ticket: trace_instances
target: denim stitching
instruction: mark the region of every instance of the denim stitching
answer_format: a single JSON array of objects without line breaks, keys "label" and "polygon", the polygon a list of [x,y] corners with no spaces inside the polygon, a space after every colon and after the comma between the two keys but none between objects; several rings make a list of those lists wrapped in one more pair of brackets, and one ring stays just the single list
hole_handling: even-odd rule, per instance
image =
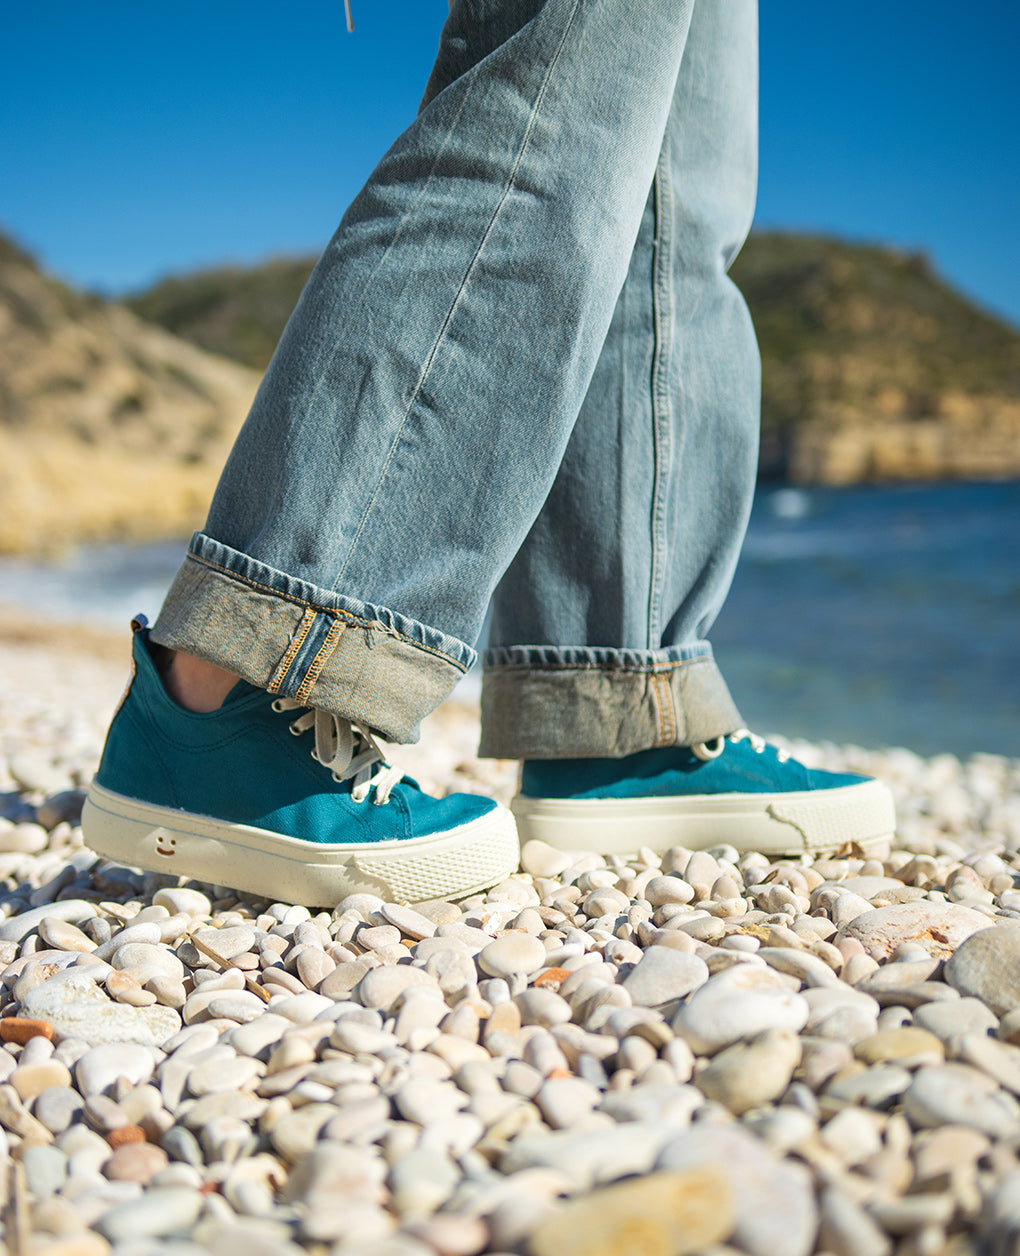
[{"label": "denim stitching", "polygon": [[366,620],[342,608],[324,607],[290,594],[284,593],[205,557],[189,552],[187,559],[206,566],[237,582],[246,584],[281,600],[338,618],[343,618],[362,628],[378,627],[388,635],[415,648],[443,659],[462,672],[467,672],[467,668],[453,657],[436,648],[415,640],[380,622]]},{"label": "denim stitching", "polygon": [[623,674],[647,676],[654,676],[676,671],[680,669],[715,662],[711,657],[704,656],[698,658],[654,664],[646,668],[623,665],[616,667],[604,667],[594,663],[530,664],[490,664],[485,666],[483,670],[494,673],[506,673],[523,674],[533,672],[557,672],[561,671],[600,672],[606,675]]},{"label": "denim stitching", "polygon": [[295,700],[303,704],[307,701],[322,669],[332,656],[341,637],[346,629],[346,625],[336,619],[329,629],[323,643],[309,667],[295,695]]},{"label": "denim stitching", "polygon": [[390,465],[402,438],[406,424],[430,373],[435,360],[445,341],[449,326],[458,308],[485,246],[489,239],[510,193],[516,186],[517,175],[527,150],[538,113],[546,95],[550,80],[561,55],[581,0],[575,0],[565,24],[556,50],[547,67],[543,80],[527,123],[517,156],[499,201],[465,273],[431,350],[425,361],[385,460],[378,482],[347,551],[347,557],[338,574],[334,586],[342,578],[383,486]]},{"label": "denim stitching", "polygon": [[671,685],[665,673],[653,673],[651,679],[654,686],[660,724],[660,745],[668,746],[673,744],[676,739],[676,724],[673,708]]},{"label": "denim stitching", "polygon": [[273,674],[267,687],[267,691],[274,694],[278,692],[297,654],[304,642],[317,616],[315,611],[311,609],[306,609],[291,638],[288,647]]},{"label": "denim stitching", "polygon": [[655,268],[652,281],[654,348],[651,388],[654,473],[651,518],[651,569],[649,585],[648,628],[649,646],[660,640],[660,605],[665,575],[666,522],[667,500],[666,486],[669,475],[671,454],[671,401],[669,393],[669,377],[672,341],[672,296],[670,288],[671,264],[672,191],[669,175],[669,131],[667,126],[654,180],[655,214]]}]

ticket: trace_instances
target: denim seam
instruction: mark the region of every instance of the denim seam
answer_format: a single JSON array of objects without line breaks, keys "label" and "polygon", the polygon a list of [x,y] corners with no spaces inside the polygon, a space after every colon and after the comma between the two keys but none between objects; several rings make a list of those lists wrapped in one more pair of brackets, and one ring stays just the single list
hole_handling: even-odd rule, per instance
[{"label": "denim seam", "polygon": [[652,292],[655,341],[651,385],[653,455],[654,475],[650,518],[651,534],[651,570],[649,583],[648,640],[650,646],[661,639],[660,606],[665,575],[666,519],[667,502],[666,483],[669,471],[671,430],[671,403],[669,392],[672,336],[671,329],[670,251],[671,247],[672,201],[669,173],[669,130],[667,125],[654,180],[656,220],[656,248]]},{"label": "denim seam", "polygon": [[714,664],[714,659],[709,656],[702,656],[691,659],[667,662],[646,667],[621,666],[605,667],[594,663],[532,664],[486,664],[483,670],[504,673],[511,672],[518,673],[570,671],[592,671],[610,674],[621,673],[653,677],[675,671],[681,668],[708,663]]},{"label": "denim seam", "polygon": [[458,660],[442,651],[406,636],[378,620],[368,620],[342,608],[321,606],[273,588],[202,556],[189,551],[187,558],[222,573],[228,578],[265,592],[279,599],[313,611],[348,620],[350,624],[366,629],[377,629],[398,640],[448,662],[463,673],[467,670]]},{"label": "denim seam", "polygon": [[550,80],[561,55],[581,0],[575,0],[564,26],[559,43],[548,65],[525,129],[517,155],[498,203],[466,270],[430,352],[426,358],[413,391],[407,402],[403,418],[391,444],[375,489],[364,512],[347,551],[347,557],[338,574],[334,586],[341,580],[375,504],[411,413],[428,378],[436,358],[445,341],[448,329],[475,270],[480,257],[511,192],[515,188],[518,172],[529,144],[538,113],[547,93]]},{"label": "denim seam", "polygon": [[328,630],[322,645],[308,668],[295,696],[296,701],[303,704],[308,699],[321,671],[334,652],[347,626],[336,619]]},{"label": "denim seam", "polygon": [[661,745],[671,745],[675,741],[677,729],[671,687],[665,673],[652,673],[651,679],[657,702],[660,727]]},{"label": "denim seam", "polygon": [[267,691],[274,694],[278,693],[293,662],[312,627],[317,616],[315,611],[311,609],[306,609],[293,634],[286,650],[273,674],[267,687]]}]

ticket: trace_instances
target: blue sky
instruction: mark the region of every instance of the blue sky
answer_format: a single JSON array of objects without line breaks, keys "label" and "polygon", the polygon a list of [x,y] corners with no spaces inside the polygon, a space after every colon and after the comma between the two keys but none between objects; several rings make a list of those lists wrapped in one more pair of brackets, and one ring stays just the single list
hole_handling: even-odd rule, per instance
[{"label": "blue sky", "polygon": [[[346,34],[342,0],[142,0],[41,0],[6,7],[3,24],[6,59],[0,86],[0,226],[34,252],[47,268],[76,284],[112,293],[138,288],[169,272],[320,249],[377,158],[412,116],[427,76],[446,0],[352,0],[357,31]],[[762,0],[761,166],[757,226],[826,232],[929,253],[939,271],[980,303],[1020,323],[1020,271],[1014,239],[1020,215],[1020,169],[1015,67],[1020,10],[1011,0],[983,0],[966,7],[944,0],[861,0],[850,6],[812,0]]]}]

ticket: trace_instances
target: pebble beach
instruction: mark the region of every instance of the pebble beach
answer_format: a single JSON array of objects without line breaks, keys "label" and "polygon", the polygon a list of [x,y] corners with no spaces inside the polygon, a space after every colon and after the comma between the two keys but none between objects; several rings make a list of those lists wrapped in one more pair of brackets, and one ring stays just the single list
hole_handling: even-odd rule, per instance
[{"label": "pebble beach", "polygon": [[[391,903],[359,893],[322,912],[109,864],[82,847],[78,816],[112,711],[126,678],[129,645],[34,630],[0,635],[0,1194],[4,1248],[15,1256],[237,1256],[482,1256],[1016,1256],[1020,1240],[1020,760],[790,743],[808,764],[880,775],[896,795],[899,830],[885,859],[849,849],[827,859],[778,861],[725,847],[608,857],[527,843],[519,873],[466,902]],[[435,792],[466,788],[510,800],[516,765],[475,759],[477,708],[452,702],[431,717],[419,746],[396,749],[393,759]]]}]

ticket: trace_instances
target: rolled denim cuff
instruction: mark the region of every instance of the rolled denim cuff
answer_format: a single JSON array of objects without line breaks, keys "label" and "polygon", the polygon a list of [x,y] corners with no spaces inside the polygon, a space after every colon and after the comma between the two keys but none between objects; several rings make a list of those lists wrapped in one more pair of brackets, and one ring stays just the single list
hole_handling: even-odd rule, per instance
[{"label": "rolled denim cuff", "polygon": [[621,757],[651,748],[706,741],[733,731],[743,723],[706,641],[659,651],[537,647],[512,647],[489,650],[483,660],[481,756],[503,758],[556,758]]},{"label": "rolled denim cuff", "polygon": [[310,585],[274,569],[197,532],[152,630],[152,638],[161,645],[198,656],[271,693],[350,719],[396,742],[417,741],[420,721],[443,701],[477,657],[471,647],[428,626],[383,608]]}]

